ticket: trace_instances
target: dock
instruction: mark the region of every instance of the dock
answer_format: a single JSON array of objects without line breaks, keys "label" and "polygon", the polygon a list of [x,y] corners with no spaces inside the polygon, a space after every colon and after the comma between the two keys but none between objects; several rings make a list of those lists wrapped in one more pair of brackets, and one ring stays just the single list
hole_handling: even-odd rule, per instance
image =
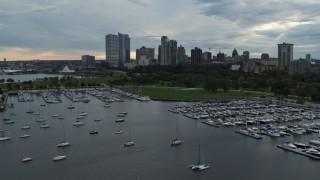
[{"label": "dock", "polygon": [[256,139],[262,139],[262,136],[257,134],[247,133],[246,133],[239,131],[234,131],[237,133],[250,137]]},{"label": "dock", "polygon": [[207,124],[205,125],[212,126],[218,128],[220,127],[220,125],[215,123],[206,121],[202,121],[202,123]]},{"label": "dock", "polygon": [[313,159],[320,160],[320,157],[313,155],[307,153],[302,151],[299,149],[293,149],[289,147],[287,147],[283,145],[279,145],[276,147],[286,150],[302,155],[306,156]]}]

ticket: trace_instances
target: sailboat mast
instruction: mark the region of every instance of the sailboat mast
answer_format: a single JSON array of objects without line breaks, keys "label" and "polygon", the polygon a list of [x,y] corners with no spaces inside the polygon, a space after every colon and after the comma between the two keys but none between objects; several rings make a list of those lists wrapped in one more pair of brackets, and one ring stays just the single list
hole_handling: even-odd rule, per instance
[{"label": "sailboat mast", "polygon": [[198,164],[202,163],[201,162],[201,144],[199,144],[199,155],[198,159],[199,157]]}]

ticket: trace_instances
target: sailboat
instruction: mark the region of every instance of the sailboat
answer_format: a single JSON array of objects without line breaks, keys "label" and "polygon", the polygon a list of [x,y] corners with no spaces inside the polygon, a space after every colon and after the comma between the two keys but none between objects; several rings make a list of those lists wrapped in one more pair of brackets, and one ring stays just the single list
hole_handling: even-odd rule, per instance
[{"label": "sailboat", "polygon": [[201,150],[201,144],[199,144],[199,159],[197,163],[195,164],[189,165],[189,166],[192,170],[196,170],[200,171],[205,170],[211,167],[210,166],[209,164],[205,164],[203,158],[203,156]]},{"label": "sailboat", "polygon": [[[73,126],[82,126],[83,124],[84,123],[78,120],[75,120],[77,121],[73,123]],[[84,116],[80,116],[79,113],[79,109],[78,112],[78,116],[75,118],[78,119],[84,118]]]},{"label": "sailboat", "polygon": [[120,129],[120,125],[119,123],[119,127],[118,130],[114,133],[117,134],[121,134],[125,132],[121,130]]},{"label": "sailboat", "polygon": [[183,142],[181,139],[181,134],[178,127],[178,124],[176,124],[176,138],[171,141],[171,146],[174,146],[182,144]]},{"label": "sailboat", "polygon": [[55,161],[58,161],[66,159],[66,155],[60,155],[55,157],[51,160]]},{"label": "sailboat", "polygon": [[44,122],[45,120],[45,118],[42,118],[41,115],[40,108],[39,110],[39,116],[36,120],[36,122]]},{"label": "sailboat", "polygon": [[6,141],[12,139],[10,137],[5,135],[5,132],[4,123],[2,123],[3,127],[2,136],[0,136],[0,141]]},{"label": "sailboat", "polygon": [[130,130],[129,128],[129,137],[128,142],[127,140],[124,144],[124,147],[127,147],[135,145],[134,141],[132,141]]},{"label": "sailboat", "polygon": [[74,109],[75,108],[72,103],[72,100],[71,103],[67,108],[68,109]]},{"label": "sailboat", "polygon": [[4,117],[3,120],[5,124],[13,124],[14,122],[11,118],[10,108],[8,111],[8,117]]},{"label": "sailboat", "polygon": [[63,140],[57,145],[58,149],[60,147],[65,147],[70,146],[70,143],[66,141],[66,137],[64,123],[63,126]]},{"label": "sailboat", "polygon": [[25,112],[28,113],[33,113],[34,112],[31,108],[31,100],[29,103],[29,109]]}]

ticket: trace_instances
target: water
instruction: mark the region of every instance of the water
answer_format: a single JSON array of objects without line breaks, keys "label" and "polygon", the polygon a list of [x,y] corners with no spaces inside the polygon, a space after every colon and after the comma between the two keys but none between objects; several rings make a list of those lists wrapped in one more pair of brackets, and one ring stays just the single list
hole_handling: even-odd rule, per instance
[{"label": "water", "polygon": [[62,75],[46,74],[23,74],[7,75],[2,75],[1,73],[0,78],[1,79],[5,79],[5,81],[9,78],[13,79],[15,81],[13,82],[18,82],[33,81],[38,79],[42,79],[46,77],[48,78],[51,77],[57,77],[61,78],[64,76]]},{"label": "water", "polygon": [[[310,139],[316,138],[317,135],[309,135],[301,136],[299,140],[294,137],[276,138],[265,137],[261,140],[257,140],[235,133],[236,128],[218,128],[210,127],[196,120],[189,119],[180,115],[168,112],[176,103],[155,101],[147,102],[141,102],[127,99],[124,103],[112,103],[110,108],[103,108],[104,103],[94,97],[88,95],[92,100],[88,103],[73,103],[76,108],[72,110],[66,108],[72,103],[65,96],[61,95],[63,103],[57,104],[48,104],[44,107],[39,106],[44,102],[40,96],[35,96],[35,101],[31,103],[25,102],[18,102],[14,96],[11,101],[16,105],[10,112],[16,112],[17,116],[10,116],[16,123],[4,126],[9,132],[12,139],[7,142],[0,142],[0,180],[22,179],[45,180],[90,179],[125,180],[136,179],[136,173],[139,173],[140,179],[155,180],[174,180],[181,179],[185,180],[242,179],[250,180],[257,179],[299,179],[318,180],[320,176],[319,170],[320,162],[275,147],[285,141],[299,141],[306,142]],[[205,161],[211,164],[211,168],[202,172],[194,172],[187,167],[198,161],[198,146],[201,142]],[[40,129],[38,124],[35,120],[37,115],[25,113],[31,106],[34,111],[41,109],[41,116],[46,118],[50,129]],[[126,133],[118,135],[113,133],[119,128],[119,124],[114,122],[118,113],[126,110],[129,113],[121,127]],[[183,145],[174,148],[170,146],[170,142],[176,135],[176,122],[178,125],[184,141]],[[83,127],[75,127],[71,124],[76,120],[77,111],[88,111],[88,116],[81,120],[85,123]],[[29,131],[31,137],[27,139],[18,138],[22,133],[20,128],[27,123],[32,127]],[[63,127],[65,128],[66,138],[72,145],[64,149],[57,148],[57,144],[63,139]],[[132,139],[136,142],[136,146],[124,148],[123,143],[129,138],[128,131],[130,127]],[[53,162],[52,157],[66,153],[68,159],[58,162]],[[31,156],[33,161],[29,163],[22,163],[21,159],[25,156]],[[64,114],[65,119],[61,120],[50,116],[54,114]],[[89,132],[94,129],[99,130],[99,135],[90,135]],[[2,119],[8,112],[0,113]],[[102,118],[99,122],[93,120],[97,118]]]}]

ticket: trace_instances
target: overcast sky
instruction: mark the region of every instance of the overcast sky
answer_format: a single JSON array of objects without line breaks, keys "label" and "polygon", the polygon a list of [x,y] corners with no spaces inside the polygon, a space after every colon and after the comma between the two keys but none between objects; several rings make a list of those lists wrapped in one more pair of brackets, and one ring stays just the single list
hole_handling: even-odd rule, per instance
[{"label": "overcast sky", "polygon": [[[7,58],[8,60],[29,59],[80,59],[81,55],[88,54],[96,56],[96,59],[105,59],[105,34],[128,33],[131,39],[131,51],[144,46],[155,48],[157,53],[161,35],[166,35],[170,39],[177,40],[178,44],[185,47],[187,54],[190,54],[190,48],[199,47],[204,51],[210,51],[215,55],[219,50],[224,53],[230,55],[235,47],[241,55],[244,50],[250,51],[251,57],[260,57],[261,53],[269,53],[271,57],[277,57],[277,44],[284,42],[294,44],[294,59],[305,57],[305,53],[310,53],[312,58],[320,58],[320,0],[314,0],[176,0],[36,0],[1,0],[0,5],[0,59]],[[131,58],[135,58],[133,52]]]}]

